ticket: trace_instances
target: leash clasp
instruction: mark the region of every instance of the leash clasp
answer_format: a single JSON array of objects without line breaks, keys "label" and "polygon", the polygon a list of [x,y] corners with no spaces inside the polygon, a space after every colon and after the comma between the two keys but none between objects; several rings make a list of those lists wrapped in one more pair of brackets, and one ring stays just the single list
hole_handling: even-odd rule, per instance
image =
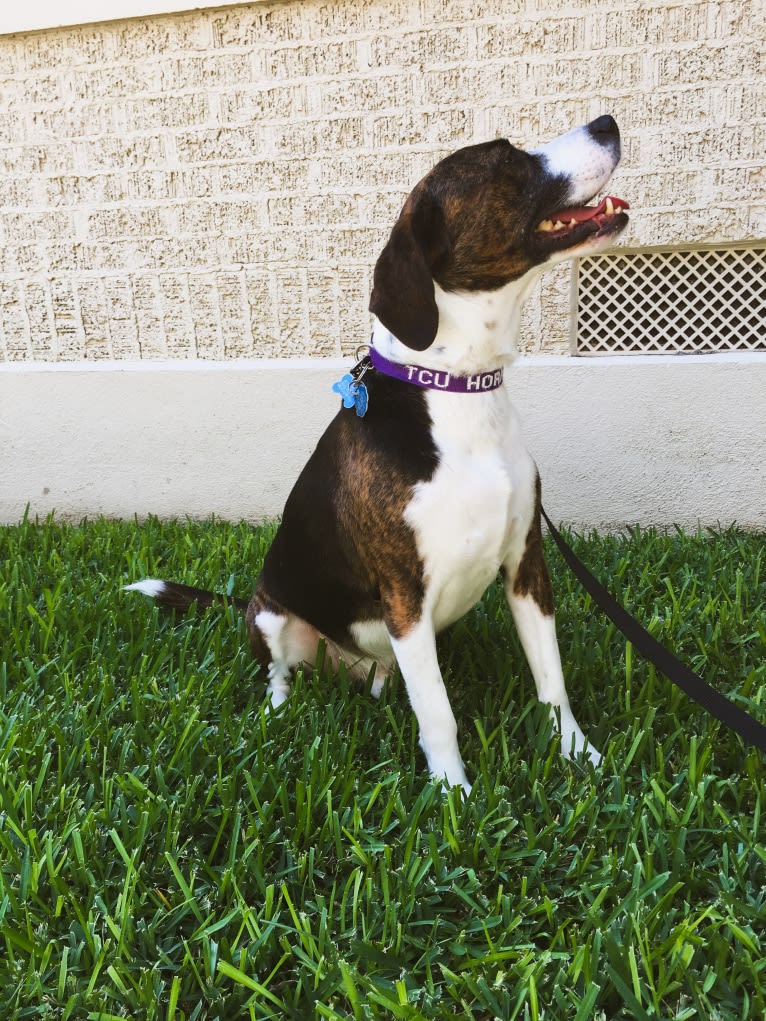
[{"label": "leash clasp", "polygon": [[372,365],[369,353],[370,349],[369,345],[364,344],[357,347],[355,354],[357,361],[355,365],[351,370],[351,374],[355,382],[359,383],[367,372],[372,368]]}]

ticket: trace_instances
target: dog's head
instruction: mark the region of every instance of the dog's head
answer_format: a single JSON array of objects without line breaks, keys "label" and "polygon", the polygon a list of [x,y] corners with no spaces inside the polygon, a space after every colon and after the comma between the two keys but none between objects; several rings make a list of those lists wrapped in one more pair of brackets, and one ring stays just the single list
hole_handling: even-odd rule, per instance
[{"label": "dog's head", "polygon": [[416,350],[425,350],[435,339],[439,319],[434,282],[444,291],[469,292],[496,291],[540,266],[587,253],[607,244],[627,225],[626,202],[609,197],[596,206],[585,206],[610,179],[620,157],[620,137],[616,122],[605,115],[531,152],[523,152],[504,139],[466,147],[439,162],[410,194],[375,267],[370,309],[399,340]]}]

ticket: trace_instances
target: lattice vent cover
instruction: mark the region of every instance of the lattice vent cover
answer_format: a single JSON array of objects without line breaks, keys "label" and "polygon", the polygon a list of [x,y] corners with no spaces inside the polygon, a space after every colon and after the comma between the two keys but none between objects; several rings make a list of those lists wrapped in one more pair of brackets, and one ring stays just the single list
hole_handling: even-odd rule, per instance
[{"label": "lattice vent cover", "polygon": [[577,306],[576,349],[579,354],[678,353],[766,350],[766,247],[732,247],[715,249],[660,251],[593,256],[580,260],[577,275]]}]

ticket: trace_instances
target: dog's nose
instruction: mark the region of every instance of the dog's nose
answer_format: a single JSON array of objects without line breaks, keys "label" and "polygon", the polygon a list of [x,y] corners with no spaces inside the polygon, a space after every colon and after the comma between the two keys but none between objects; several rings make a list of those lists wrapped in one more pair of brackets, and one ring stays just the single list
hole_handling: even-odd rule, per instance
[{"label": "dog's nose", "polygon": [[618,125],[611,115],[602,115],[586,125],[586,128],[595,140],[602,144],[606,144],[619,142],[620,136]]}]

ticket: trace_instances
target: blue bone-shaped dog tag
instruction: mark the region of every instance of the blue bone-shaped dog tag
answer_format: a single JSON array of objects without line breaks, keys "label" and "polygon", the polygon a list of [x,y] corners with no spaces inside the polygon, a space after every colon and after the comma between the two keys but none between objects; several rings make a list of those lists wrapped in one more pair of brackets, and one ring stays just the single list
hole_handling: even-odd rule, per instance
[{"label": "blue bone-shaped dog tag", "polygon": [[368,407],[368,391],[364,384],[356,381],[351,373],[345,373],[341,379],[332,385],[332,390],[342,397],[344,408],[350,409],[354,407],[358,417],[364,417]]}]

